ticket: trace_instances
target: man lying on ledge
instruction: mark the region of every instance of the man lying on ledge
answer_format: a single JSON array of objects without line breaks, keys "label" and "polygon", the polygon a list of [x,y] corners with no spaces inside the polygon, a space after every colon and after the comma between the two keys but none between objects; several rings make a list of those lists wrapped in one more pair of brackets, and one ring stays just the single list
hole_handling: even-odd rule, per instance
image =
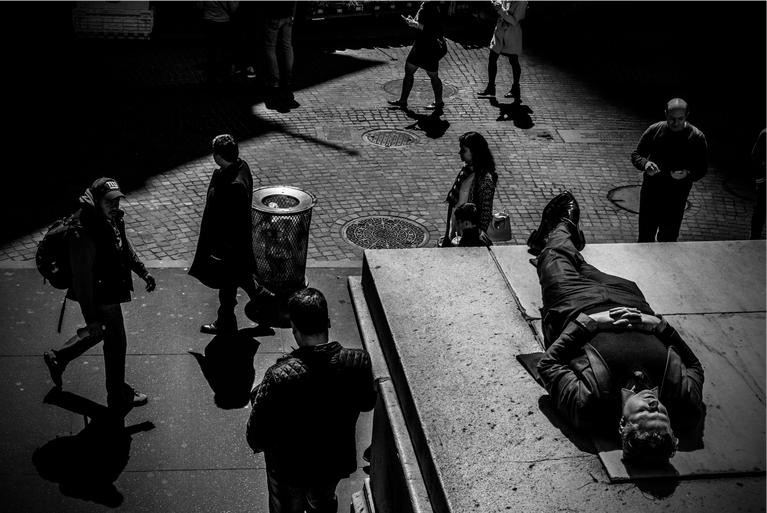
[{"label": "man lying on ledge", "polygon": [[579,206],[571,193],[567,190],[550,201],[543,213],[541,224],[528,240],[531,252],[539,256],[531,261],[537,268],[543,297],[542,320],[546,353],[538,365],[538,371],[546,389],[563,415],[578,429],[619,429],[625,461],[650,465],[662,464],[674,455],[678,441],[673,432],[689,429],[696,425],[702,412],[702,390],[704,375],[700,362],[674,328],[653,312],[636,283],[600,271],[586,262],[580,252],[586,243],[579,227]]}]

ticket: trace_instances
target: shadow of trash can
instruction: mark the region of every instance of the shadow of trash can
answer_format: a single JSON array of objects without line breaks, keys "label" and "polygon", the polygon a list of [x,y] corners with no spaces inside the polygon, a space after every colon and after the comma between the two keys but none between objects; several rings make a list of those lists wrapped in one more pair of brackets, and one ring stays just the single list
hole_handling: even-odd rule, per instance
[{"label": "shadow of trash can", "polygon": [[255,272],[257,281],[276,296],[276,301],[262,309],[262,317],[254,320],[274,326],[289,327],[286,306],[287,299],[294,292],[307,286],[305,274],[308,248],[308,241],[312,210],[316,202],[315,196],[298,188],[289,186],[267,186],[255,188],[253,192],[252,215],[253,224],[252,243],[256,266]]}]

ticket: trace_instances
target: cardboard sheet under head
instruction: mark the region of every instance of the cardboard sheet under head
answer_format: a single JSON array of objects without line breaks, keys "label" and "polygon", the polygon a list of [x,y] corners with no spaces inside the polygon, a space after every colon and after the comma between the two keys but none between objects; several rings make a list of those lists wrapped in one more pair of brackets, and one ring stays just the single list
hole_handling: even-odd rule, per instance
[{"label": "cardboard sheet under head", "polygon": [[[622,275],[637,281],[652,306],[676,328],[701,361],[705,372],[703,394],[706,407],[706,415],[697,433],[680,434],[680,448],[666,467],[648,470],[625,465],[617,439],[592,438],[611,481],[623,481],[647,478],[684,478],[704,476],[765,473],[765,366],[764,249],[746,244],[748,251],[736,258],[720,260],[716,273],[711,268],[710,255],[686,256],[690,267],[658,263],[634,265],[633,259],[610,260],[606,251],[597,248],[591,253],[599,258],[586,259],[603,270],[617,274],[619,266],[635,269],[635,276]],[[533,327],[542,340],[541,328],[536,303],[540,306],[540,290],[535,269],[526,261],[530,256],[519,247],[506,249],[501,265],[511,285],[528,314]],[[718,283],[705,294],[694,292],[700,285],[686,281],[688,276],[696,273],[715,273],[712,282]],[[542,353],[517,356],[521,365],[540,383],[535,367]],[[721,243],[721,256],[730,255],[737,243]],[[683,315],[667,315],[675,311],[689,312]],[[536,288],[538,300],[531,300]],[[644,271],[637,273],[636,269],[645,267]]]}]

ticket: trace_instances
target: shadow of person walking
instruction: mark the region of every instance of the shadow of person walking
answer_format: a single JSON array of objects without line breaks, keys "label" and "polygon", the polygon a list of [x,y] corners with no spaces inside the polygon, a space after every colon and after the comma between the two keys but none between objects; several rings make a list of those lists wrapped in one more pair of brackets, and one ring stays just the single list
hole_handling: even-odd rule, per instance
[{"label": "shadow of person walking", "polygon": [[496,121],[512,121],[516,127],[523,129],[528,129],[533,127],[534,123],[531,117],[533,111],[529,106],[517,101],[510,103],[499,103],[496,98],[490,98],[489,104],[499,109],[499,115]]},{"label": "shadow of person walking", "polygon": [[411,119],[416,120],[416,122],[405,127],[406,129],[423,131],[428,138],[435,139],[442,137],[450,126],[449,121],[441,118],[442,114],[442,109],[437,109],[429,114],[423,114],[417,113],[407,108],[404,113]]},{"label": "shadow of person walking", "polygon": [[235,409],[245,407],[248,403],[255,376],[253,361],[255,355],[260,345],[255,336],[274,335],[274,330],[267,327],[257,327],[255,328],[245,328],[232,335],[221,334],[214,337],[204,350],[204,354],[188,351],[196,360],[204,376],[214,393],[214,404],[221,409]]},{"label": "shadow of person walking", "polygon": [[35,450],[32,456],[33,463],[40,476],[49,481],[58,483],[60,491],[64,495],[101,504],[110,507],[117,507],[122,503],[123,497],[114,484],[126,466],[129,459],[132,436],[137,433],[154,429],[154,423],[147,421],[126,427],[122,416],[112,414],[106,407],[75,394],[54,388],[45,397],[44,402],[56,405],[73,412],[83,414],[85,421],[85,427],[75,435],[57,437]]}]

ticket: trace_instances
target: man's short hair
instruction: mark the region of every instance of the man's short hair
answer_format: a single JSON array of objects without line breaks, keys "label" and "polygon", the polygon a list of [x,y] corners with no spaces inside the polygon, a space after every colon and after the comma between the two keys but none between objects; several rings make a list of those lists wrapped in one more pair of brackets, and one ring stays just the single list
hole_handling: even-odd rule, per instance
[{"label": "man's short hair", "polygon": [[305,288],[292,294],[288,301],[288,308],[290,319],[297,330],[303,334],[308,335],[313,335],[320,334],[328,329],[328,319],[329,321],[327,302],[324,296],[319,290],[312,288]]},{"label": "man's short hair", "polygon": [[457,221],[459,222],[464,221],[468,221],[476,225],[479,222],[478,217],[478,212],[477,208],[475,204],[470,202],[462,204],[456,208],[454,213]]},{"label": "man's short hair", "polygon": [[623,459],[632,463],[642,466],[664,465],[675,454],[678,441],[671,430],[662,432],[656,431],[641,431],[634,425],[630,423],[621,423],[621,437],[623,453]]},{"label": "man's short hair", "polygon": [[689,107],[686,101],[681,98],[673,98],[667,102],[665,111],[668,113],[672,110],[680,109],[684,109],[687,114],[689,111]]},{"label": "man's short hair", "polygon": [[215,137],[212,142],[213,149],[213,153],[218,155],[229,162],[233,162],[237,160],[239,153],[238,144],[232,135],[228,134],[222,134]]}]

